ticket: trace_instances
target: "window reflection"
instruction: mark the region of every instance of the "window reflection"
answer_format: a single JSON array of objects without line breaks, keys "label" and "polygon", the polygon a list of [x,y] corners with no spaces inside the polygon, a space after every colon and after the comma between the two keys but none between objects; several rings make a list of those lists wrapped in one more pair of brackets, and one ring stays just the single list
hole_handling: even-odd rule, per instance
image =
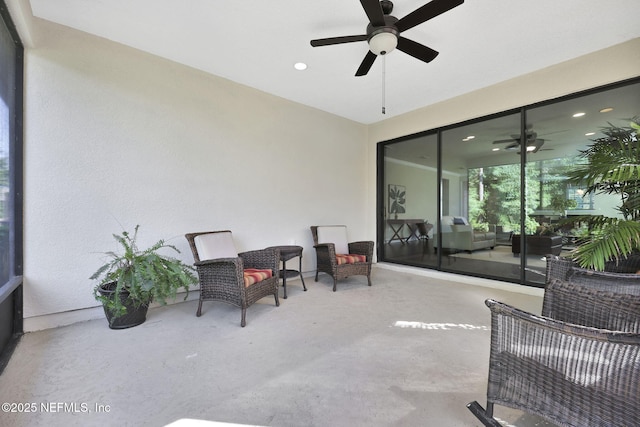
[{"label": "window reflection", "polygon": [[520,264],[519,256],[514,256],[511,250],[512,234],[519,233],[520,221],[520,196],[519,113],[485,119],[442,131],[442,160],[443,180],[447,178],[453,191],[446,207],[450,214],[442,216],[440,232],[436,239],[441,259],[441,268],[446,271],[500,278],[519,279]]},{"label": "window reflection", "polygon": [[[586,215],[615,215],[616,204],[605,194],[589,194],[578,184],[566,182],[569,172],[579,160],[579,154],[594,140],[603,136],[600,129],[610,124],[627,125],[623,120],[640,115],[640,84],[636,82],[525,109],[520,112],[493,116],[433,131],[385,144],[383,198],[389,200],[389,187],[406,189],[404,213],[390,211],[387,205],[381,219],[384,224],[384,240],[381,244],[383,260],[534,285],[543,285],[547,254],[569,256],[580,237],[590,232],[586,223],[571,219]],[[416,223],[426,219],[431,226],[426,237],[422,239]]]},{"label": "window reflection", "polygon": [[9,200],[10,193],[9,170],[9,156],[10,124],[11,116],[7,105],[4,101],[4,97],[0,99],[0,286],[8,281],[10,277],[10,241],[9,237],[10,217],[10,211]]},{"label": "window reflection", "polygon": [[383,257],[410,264],[437,267],[437,260],[433,246],[433,235],[438,218],[438,206],[436,202],[438,190],[437,171],[437,134],[427,134],[386,146],[384,160],[384,197],[385,203],[382,221],[384,229]]}]

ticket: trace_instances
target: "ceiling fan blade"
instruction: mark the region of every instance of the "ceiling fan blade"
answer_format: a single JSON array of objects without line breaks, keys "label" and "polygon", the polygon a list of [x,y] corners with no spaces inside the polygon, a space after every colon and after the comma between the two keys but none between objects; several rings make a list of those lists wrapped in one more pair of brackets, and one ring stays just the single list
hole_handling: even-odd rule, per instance
[{"label": "ceiling fan blade", "polygon": [[513,143],[514,141],[519,143],[519,139],[502,139],[504,140],[499,140],[493,141],[493,144],[509,143]]},{"label": "ceiling fan blade", "polygon": [[399,36],[398,41],[397,48],[401,51],[415,58],[428,63],[435,59],[439,53],[432,49],[421,44],[406,38]]},{"label": "ceiling fan blade", "polygon": [[399,32],[405,31],[454,8],[464,3],[464,0],[434,0],[417,9],[399,20],[395,24]]},{"label": "ceiling fan blade", "polygon": [[347,36],[335,37],[319,39],[311,40],[310,44],[314,47],[324,46],[337,44],[354,42],[363,41],[367,41],[367,35],[353,35],[351,36]]},{"label": "ceiling fan blade", "polygon": [[565,130],[561,130],[545,133],[542,135],[541,136],[555,135],[556,134],[566,132],[569,130],[567,129],[563,129]]},{"label": "ceiling fan blade", "polygon": [[385,25],[384,16],[379,0],[360,0],[363,8],[368,17],[370,22],[374,27],[383,26]]},{"label": "ceiling fan blade", "polygon": [[366,55],[356,73],[355,76],[362,76],[366,75],[372,66],[374,62],[377,57],[377,55],[376,55],[370,51],[368,51]]}]

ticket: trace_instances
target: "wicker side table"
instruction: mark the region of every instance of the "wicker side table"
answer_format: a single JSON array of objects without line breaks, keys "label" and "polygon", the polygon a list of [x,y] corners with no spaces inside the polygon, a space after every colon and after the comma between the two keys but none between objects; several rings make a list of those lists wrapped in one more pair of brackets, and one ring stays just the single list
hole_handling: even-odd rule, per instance
[{"label": "wicker side table", "polygon": [[[291,245],[285,245],[283,246],[273,246],[268,249],[278,249],[280,253],[280,259],[283,264],[283,268],[279,271],[282,278],[282,284],[284,293],[283,297],[287,300],[286,279],[300,276],[303,286],[304,291],[308,291],[303,278],[301,269],[302,261],[302,253],[303,249],[301,246]],[[299,265],[298,270],[288,269],[286,267],[286,261],[294,258],[299,256]]]}]

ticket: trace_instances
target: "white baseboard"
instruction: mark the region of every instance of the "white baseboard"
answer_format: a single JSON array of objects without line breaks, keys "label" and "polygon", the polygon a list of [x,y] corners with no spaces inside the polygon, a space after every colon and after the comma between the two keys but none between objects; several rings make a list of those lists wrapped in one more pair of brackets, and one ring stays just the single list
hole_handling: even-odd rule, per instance
[{"label": "white baseboard", "polygon": [[432,277],[438,279],[467,284],[486,287],[524,294],[543,297],[544,295],[544,289],[507,282],[490,279],[481,278],[423,268],[407,266],[389,263],[377,263],[376,266],[380,268],[409,273],[421,276]]},{"label": "white baseboard", "polygon": [[[412,274],[460,283],[486,287],[542,297],[544,293],[544,289],[520,285],[508,282],[503,282],[496,280],[480,278],[416,267],[406,266],[389,263],[374,263],[375,267]],[[64,326],[79,322],[97,319],[105,317],[102,305],[98,306],[58,313],[29,317],[23,319],[24,332],[31,332]],[[199,290],[191,290],[186,301],[197,300],[199,296]],[[169,302],[170,305],[183,302],[185,293],[179,293],[174,302]],[[315,276],[315,272],[302,272],[305,279]],[[158,303],[152,303],[151,308],[158,307]]]},{"label": "white baseboard", "polygon": [[[33,332],[41,330],[65,326],[75,323],[102,318],[106,319],[102,305],[98,306],[75,310],[30,317],[23,319],[23,326],[24,332]],[[194,290],[188,293],[187,301],[197,300],[199,296],[199,290]],[[184,302],[185,293],[179,293],[174,301],[168,302],[168,305]],[[161,306],[157,303],[152,303],[150,308]]]}]

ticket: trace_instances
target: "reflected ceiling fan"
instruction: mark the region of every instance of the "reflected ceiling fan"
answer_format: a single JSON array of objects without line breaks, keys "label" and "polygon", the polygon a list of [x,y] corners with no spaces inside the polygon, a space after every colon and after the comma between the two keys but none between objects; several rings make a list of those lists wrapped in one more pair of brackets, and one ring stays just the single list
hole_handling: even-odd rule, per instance
[{"label": "reflected ceiling fan", "polygon": [[369,50],[357,71],[355,76],[363,76],[367,74],[378,55],[386,55],[397,47],[401,51],[411,56],[427,63],[435,59],[439,52],[402,36],[399,34],[454,8],[464,2],[464,0],[434,0],[422,6],[400,19],[390,15],[393,9],[393,3],[388,0],[359,0],[370,22],[367,26],[365,34],[317,39],[310,42],[313,47],[323,46],[362,41],[367,41],[369,45]]},{"label": "reflected ceiling fan", "polygon": [[[527,152],[534,153],[538,152],[544,144],[545,139],[538,138],[538,134],[532,129],[532,125],[527,125],[526,132],[525,131],[526,142],[525,143]],[[503,148],[506,150],[519,150],[520,148],[521,135],[517,134],[511,134],[511,138],[493,141],[493,144],[509,144]],[[544,149],[547,150],[553,150],[551,149]]]}]

